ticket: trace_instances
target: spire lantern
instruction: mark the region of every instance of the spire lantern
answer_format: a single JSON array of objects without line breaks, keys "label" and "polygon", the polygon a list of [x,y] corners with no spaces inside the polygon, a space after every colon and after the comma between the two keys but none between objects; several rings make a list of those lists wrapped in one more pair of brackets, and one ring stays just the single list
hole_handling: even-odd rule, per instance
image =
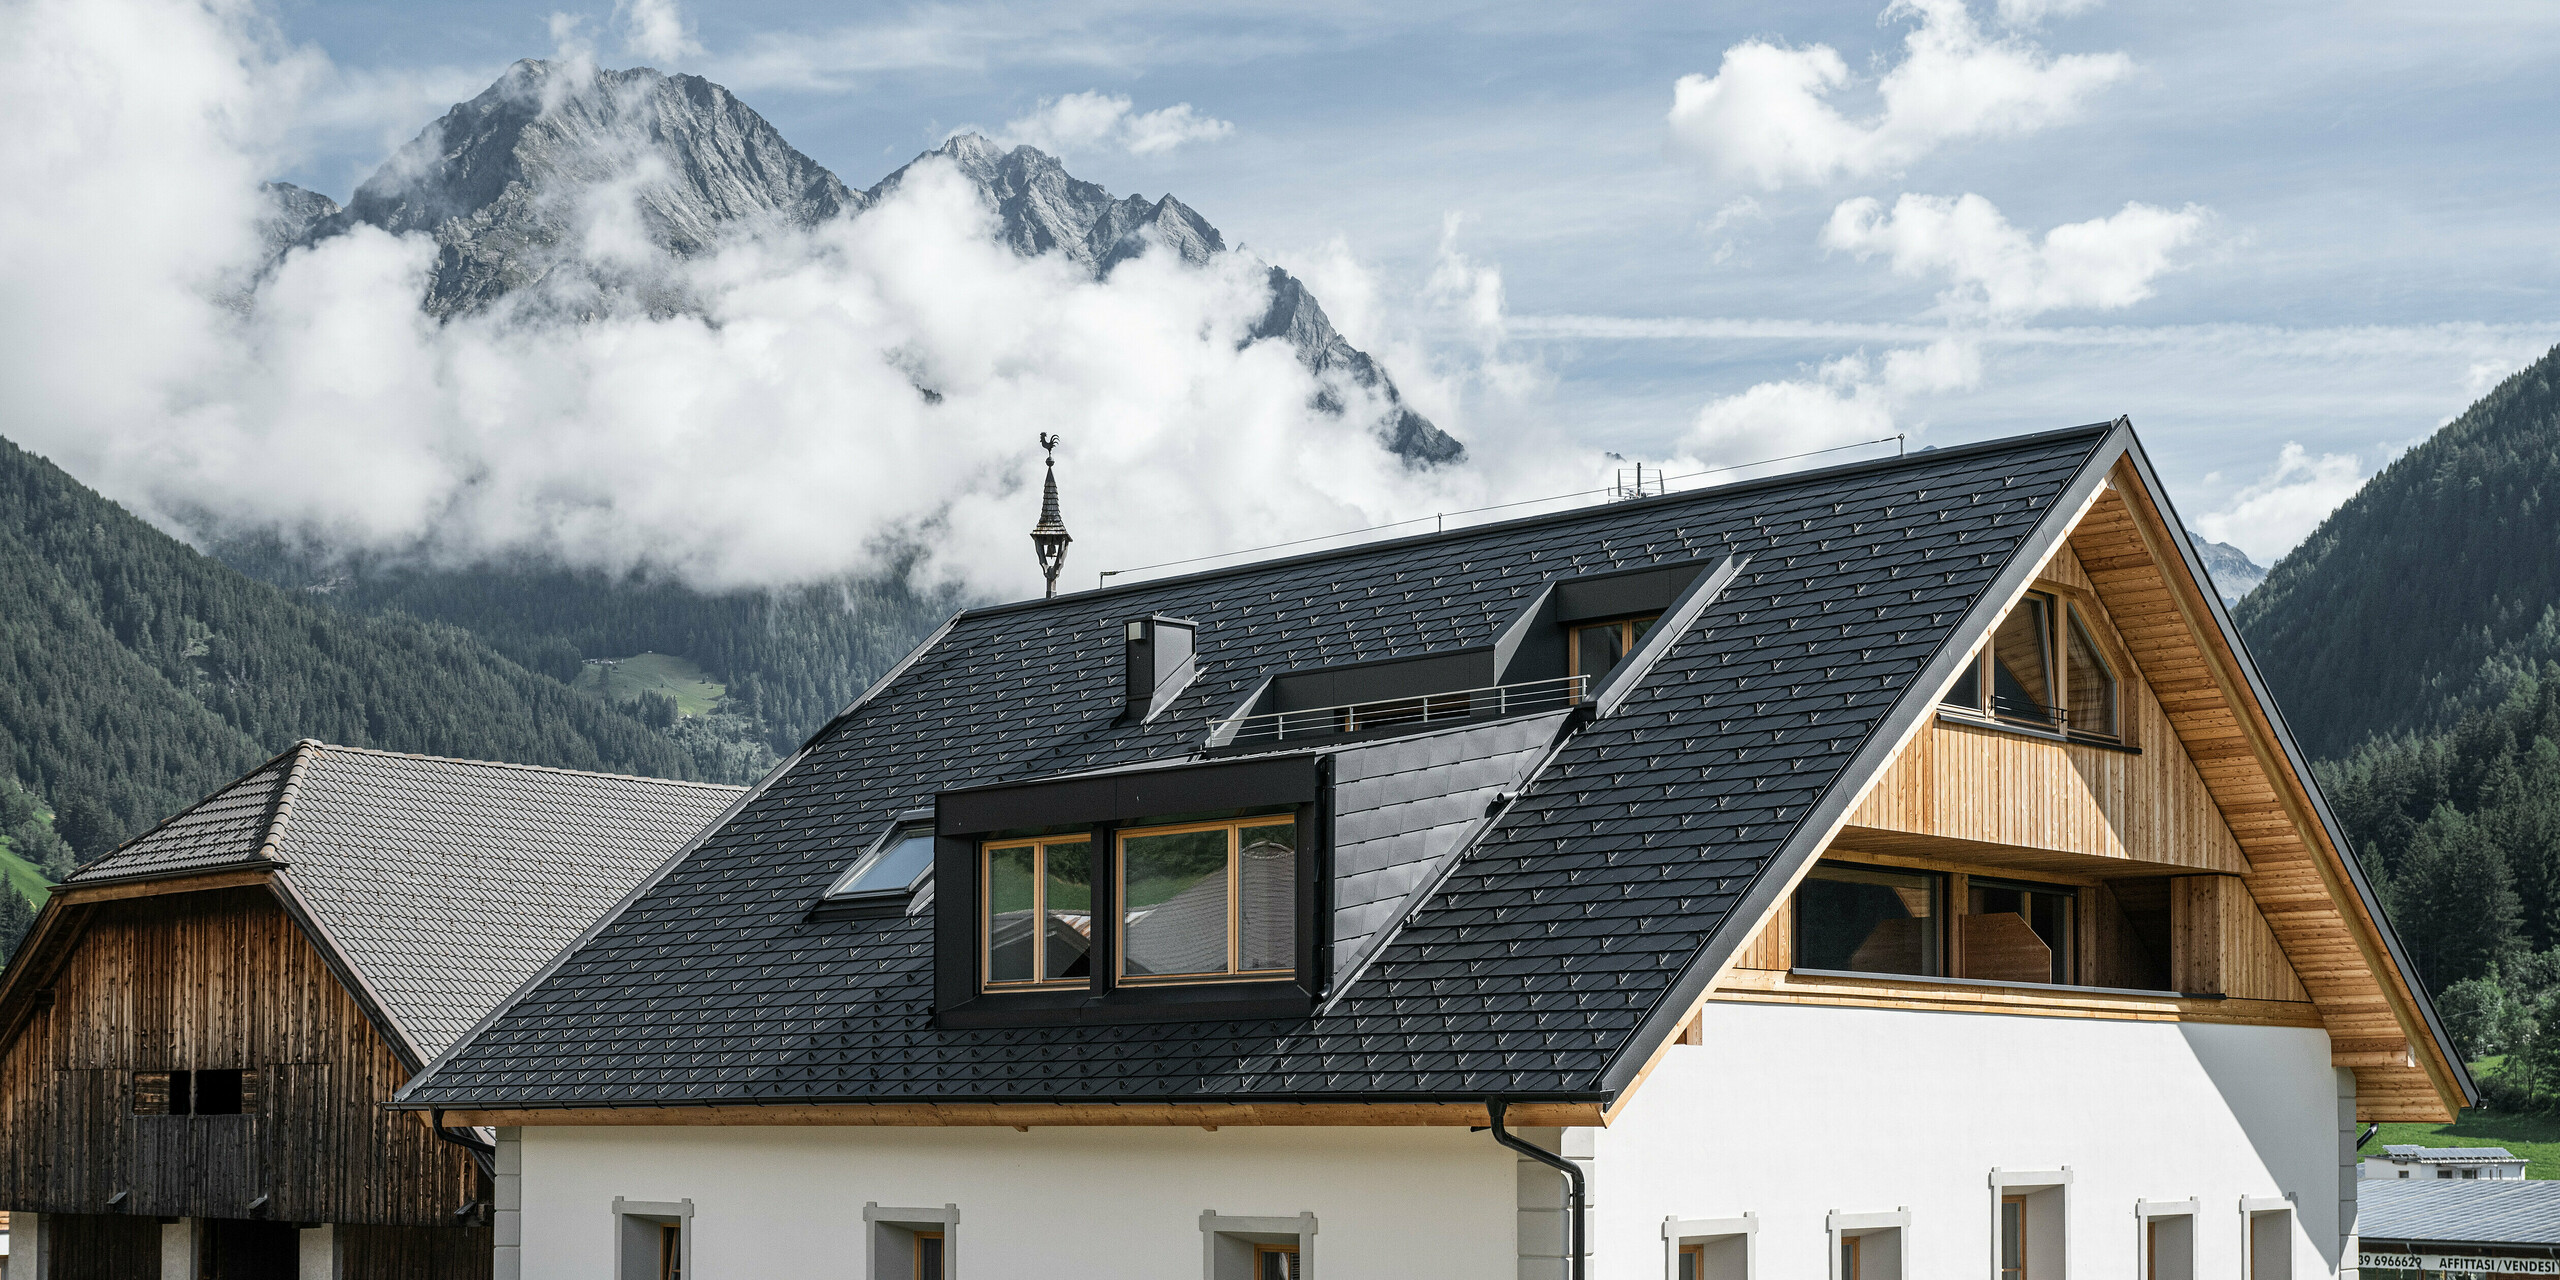
[{"label": "spire lantern", "polygon": [[1042,507],[1038,522],[1030,533],[1035,549],[1035,557],[1047,581],[1046,597],[1055,598],[1057,579],[1072,539],[1062,521],[1054,469],[1054,450],[1061,438],[1045,432],[1038,436],[1042,448],[1048,453]]}]

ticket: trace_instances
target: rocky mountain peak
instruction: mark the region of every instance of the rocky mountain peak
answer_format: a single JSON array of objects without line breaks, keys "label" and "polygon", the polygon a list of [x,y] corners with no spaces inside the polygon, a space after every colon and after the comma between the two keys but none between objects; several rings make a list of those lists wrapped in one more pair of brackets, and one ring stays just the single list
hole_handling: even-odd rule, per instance
[{"label": "rocky mountain peak", "polygon": [[[302,189],[272,184],[276,231],[304,244],[362,224],[433,237],[439,252],[422,305],[442,318],[499,304],[571,320],[635,304],[659,315],[693,309],[666,265],[763,223],[810,226],[865,210],[894,190],[917,162],[948,161],[976,187],[999,220],[999,237],[1019,255],[1062,254],[1098,279],[1159,243],[1193,264],[1230,251],[1218,228],[1174,197],[1118,196],[1070,174],[1057,158],[1030,146],[1005,147],[977,133],[956,134],[864,192],[850,189],[725,88],[700,77],[527,59],[423,130],[360,186],[343,210]],[[1383,369],[1341,337],[1301,281],[1271,268],[1272,305],[1245,341],[1284,341],[1327,386],[1316,406],[1345,414],[1354,387],[1385,405],[1376,431],[1383,444],[1417,467],[1459,460],[1464,448],[1407,406]]]},{"label": "rocky mountain peak", "polygon": [[483,308],[507,293],[547,280],[570,261],[591,266],[598,257],[589,241],[597,211],[582,198],[607,184],[627,184],[640,236],[675,257],[700,253],[741,222],[775,219],[807,227],[868,203],[786,140],[766,121],[723,87],[699,77],[523,60],[472,100],[455,106],[401,149],[356,191],[344,211],[314,228],[315,238],[357,223],[433,236],[441,247],[425,306],[439,316]]}]

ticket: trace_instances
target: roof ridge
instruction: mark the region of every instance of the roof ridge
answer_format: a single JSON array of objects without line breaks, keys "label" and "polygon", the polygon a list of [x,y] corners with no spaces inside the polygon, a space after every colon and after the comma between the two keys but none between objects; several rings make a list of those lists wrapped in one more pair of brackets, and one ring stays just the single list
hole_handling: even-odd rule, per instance
[{"label": "roof ridge", "polygon": [[[1393,547],[1466,537],[1541,523],[1587,518],[1622,504],[1603,502],[1438,531],[1398,536],[1126,583],[1097,590],[1003,602],[964,610],[956,617],[970,619],[1143,591],[1180,583],[1197,583],[1231,575],[1382,551]],[[2099,438],[2129,420],[2122,416],[2107,421],[2001,437],[1942,448],[1934,446],[1896,457],[1844,463],[1701,487],[1639,500],[1646,506],[1728,496],[1827,480],[1858,473],[1945,462],[1949,459],[2029,447],[2077,435]],[[1248,555],[1255,549],[1247,549],[1227,554]]]},{"label": "roof ridge", "polygon": [[334,751],[406,760],[456,764],[633,781],[725,791],[742,791],[747,788],[741,785],[594,770],[583,770],[506,761],[456,757],[334,744],[305,739],[310,745]]},{"label": "roof ridge", "polygon": [[318,739],[299,739],[289,751],[292,759],[270,808],[263,835],[255,851],[255,856],[270,861],[283,862],[279,850],[285,827],[291,816],[293,803],[309,764],[325,747]]},{"label": "roof ridge", "polygon": [[273,756],[142,831],[129,837],[100,856],[76,868],[65,884],[92,870],[103,867],[113,859],[187,816],[227,795],[245,783],[265,774],[302,749],[302,741]]}]

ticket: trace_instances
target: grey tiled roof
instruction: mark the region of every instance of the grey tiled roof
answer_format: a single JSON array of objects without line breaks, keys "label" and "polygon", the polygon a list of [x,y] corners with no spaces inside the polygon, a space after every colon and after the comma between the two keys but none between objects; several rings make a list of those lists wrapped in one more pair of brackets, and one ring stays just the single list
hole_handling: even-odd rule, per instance
[{"label": "grey tiled roof", "polygon": [[2513,1161],[2521,1159],[2502,1147],[2432,1147],[2416,1144],[2387,1144],[2383,1149],[2386,1158],[2398,1160],[2415,1160],[2423,1162],[2452,1162]]},{"label": "grey tiled roof", "polygon": [[410,755],[305,742],[78,874],[78,882],[156,876],[281,860],[280,881],[423,1060],[435,1056],[617,903],[743,793],[738,787]]},{"label": "grey tiled roof", "polygon": [[266,844],[294,761],[300,757],[300,747],[274,759],[220,791],[154,827],[68,877],[66,883],[78,884],[170,875],[266,861],[273,851]]},{"label": "grey tiled roof", "polygon": [[[1922,668],[1959,659],[1958,625],[1987,626],[1983,596],[2013,563],[2075,485],[2094,485],[2105,428],[2089,428],[1491,526],[966,614],[555,969],[401,1095],[407,1104],[453,1106],[850,1101],[1211,1101],[1604,1097],[1641,1057],[1639,1030],[1683,1010],[1707,972],[1695,969],[1743,900],[1891,714],[1923,713]],[[1735,555],[1749,563],[1612,716],[1583,726],[1324,1010],[1309,1018],[1002,1029],[936,1027],[930,916],[812,923],[808,907],[894,816],[952,788],[1190,755],[1210,726],[1271,672],[1486,644],[1551,577]],[[1149,613],[1197,619],[1198,679],[1153,722],[1120,725],[1120,622]]]},{"label": "grey tiled roof", "polygon": [[2451,1180],[2423,1179],[2377,1179],[2358,1182],[2356,1229],[2369,1248],[2378,1243],[2423,1242],[2560,1245],[2560,1181],[2520,1179]]}]

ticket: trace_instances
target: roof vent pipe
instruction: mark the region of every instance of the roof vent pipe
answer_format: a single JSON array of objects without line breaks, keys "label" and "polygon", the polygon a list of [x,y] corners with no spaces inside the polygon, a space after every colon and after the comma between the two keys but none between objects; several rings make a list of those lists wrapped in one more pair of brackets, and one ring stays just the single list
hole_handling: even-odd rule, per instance
[{"label": "roof vent pipe", "polygon": [[1121,723],[1143,723],[1154,719],[1190,683],[1197,671],[1194,659],[1194,621],[1150,615],[1124,623],[1124,706]]}]

